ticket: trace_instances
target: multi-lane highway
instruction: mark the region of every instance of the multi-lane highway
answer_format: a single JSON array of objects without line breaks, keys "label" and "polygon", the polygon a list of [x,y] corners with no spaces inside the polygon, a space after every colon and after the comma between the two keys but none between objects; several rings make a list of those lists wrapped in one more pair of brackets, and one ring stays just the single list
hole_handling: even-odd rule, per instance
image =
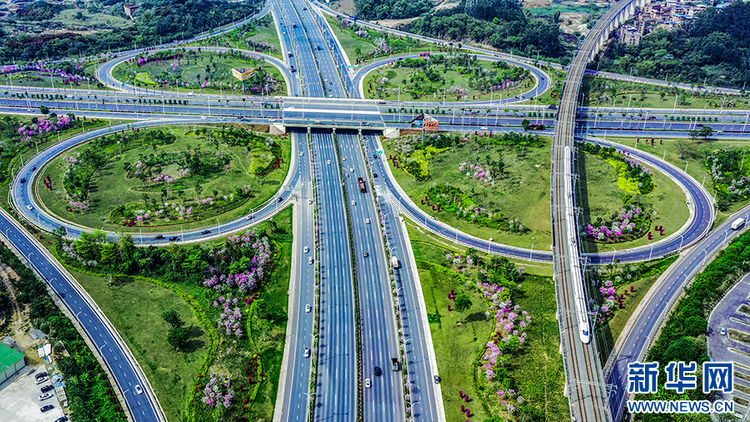
[{"label": "multi-lane highway", "polygon": [[[588,36],[568,73],[556,122],[543,121],[555,129],[551,208],[555,254],[508,247],[468,236],[426,216],[396,184],[386,163],[375,157],[380,145],[371,127],[382,127],[384,120],[402,120],[402,116],[385,111],[399,103],[344,99],[362,94],[359,87],[367,69],[384,64],[385,59],[368,65],[353,77],[342,62],[343,54],[322,19],[312,13],[310,4],[283,0],[267,2],[262,13],[273,12],[285,59],[265,58],[281,69],[291,95],[306,97],[265,98],[281,105],[279,110],[251,108],[248,113],[241,97],[210,94],[144,92],[113,80],[111,67],[134,53],[106,63],[96,74],[108,85],[123,92],[74,92],[64,103],[95,115],[118,116],[122,113],[148,113],[149,120],[133,123],[131,127],[189,123],[222,123],[224,118],[181,117],[165,113],[211,114],[210,100],[223,99],[226,105],[213,113],[258,119],[281,119],[292,134],[294,160],[279,195],[255,212],[255,220],[240,219],[217,226],[211,237],[237,231],[268,218],[295,199],[295,244],[290,317],[276,420],[307,420],[310,374],[315,373],[314,420],[353,420],[360,414],[367,420],[403,420],[405,407],[400,373],[390,370],[390,358],[400,355],[383,234],[402,267],[395,271],[397,310],[401,314],[414,420],[435,421],[444,419],[439,390],[432,381],[437,368],[423,308],[419,309],[421,294],[398,213],[402,212],[426,228],[466,246],[523,259],[553,261],[555,265],[561,335],[572,415],[578,420],[602,421],[619,416],[623,395],[615,395],[607,406],[605,383],[622,386],[623,363],[643,355],[649,334],[642,324],[651,317],[666,314],[670,303],[649,303],[616,351],[620,356],[605,382],[594,345],[579,342],[576,315],[589,310],[576,309],[566,248],[566,204],[562,187],[570,173],[562,169],[563,147],[573,145],[577,128],[585,132],[592,119],[576,122],[579,84],[595,41]],[[21,253],[43,267],[37,269],[49,281],[101,352],[118,383],[135,420],[158,420],[160,413],[149,387],[144,396],[133,396],[131,387],[144,379],[127,351],[80,290],[76,296],[74,280],[59,284],[66,272],[54,269],[52,258],[36,261],[38,249],[31,238],[15,229],[4,231]],[[671,177],[686,193],[692,217],[679,234],[644,248],[586,256],[590,262],[639,261],[677,251],[701,239],[713,222],[713,204],[705,189],[679,169],[641,151],[614,145]],[[66,148],[109,131],[100,129],[69,139],[38,154],[19,171],[12,187],[13,200],[27,219],[48,230],[64,225],[72,238],[84,230],[40,211],[29,184],[21,184],[19,178],[33,179],[34,171]],[[444,103],[449,114],[436,116],[451,130],[477,130],[513,130],[497,125],[500,115],[499,105],[537,95],[549,89],[549,77],[522,61],[503,59],[531,69],[538,83],[519,98],[495,100],[488,105],[497,107],[494,116],[454,115],[464,103]],[[624,135],[649,136],[648,129],[664,136],[696,127],[694,123],[662,121],[622,122],[594,118],[594,135],[608,129]],[[703,256],[677,261],[681,269],[692,274],[722,242],[714,233],[700,244],[708,248]],[[58,101],[1,96],[0,106],[24,107],[55,106]],[[299,132],[292,126],[330,127],[340,123],[365,129],[363,144],[355,131],[320,129]],[[316,369],[303,352],[314,345],[313,320],[317,312],[320,319]],[[149,104],[135,100],[140,98],[189,99],[190,105]],[[665,297],[674,298],[682,284],[676,277],[662,284]],[[745,131],[738,112],[732,121],[726,120],[717,130]],[[199,229],[175,234],[186,242],[205,239]],[[597,31],[629,1],[623,0],[604,16],[592,33]],[[313,281],[318,267],[320,280],[320,307],[306,310],[316,302]],[[519,126],[521,118],[502,115],[502,124]],[[136,235],[136,244],[166,243]],[[362,176],[367,182],[367,193],[361,193],[356,182]],[[372,199],[373,191],[380,200],[381,217]],[[663,117],[665,110],[645,111]],[[470,105],[487,108],[487,101]],[[724,240],[730,234],[722,225]],[[407,103],[413,107],[429,103]]]}]

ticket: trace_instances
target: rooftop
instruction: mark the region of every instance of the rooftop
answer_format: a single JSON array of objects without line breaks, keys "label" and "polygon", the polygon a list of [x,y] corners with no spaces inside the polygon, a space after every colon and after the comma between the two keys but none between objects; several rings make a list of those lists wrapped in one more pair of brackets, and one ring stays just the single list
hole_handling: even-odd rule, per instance
[{"label": "rooftop", "polygon": [[23,360],[25,356],[21,353],[5,345],[0,343],[0,372],[4,372],[6,370],[10,367],[14,366],[19,360]]}]

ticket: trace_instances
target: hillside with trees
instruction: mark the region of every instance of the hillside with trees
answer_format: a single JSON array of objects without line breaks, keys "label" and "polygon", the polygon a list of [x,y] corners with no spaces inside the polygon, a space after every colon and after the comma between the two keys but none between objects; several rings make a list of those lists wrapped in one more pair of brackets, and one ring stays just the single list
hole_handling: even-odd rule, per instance
[{"label": "hillside with trees", "polygon": [[432,2],[428,0],[417,0],[413,1],[399,0],[355,0],[355,7],[359,18],[368,20],[391,19],[399,19],[415,17],[432,10],[433,6]]},{"label": "hillside with trees", "polygon": [[558,23],[541,18],[536,19],[522,9],[520,0],[488,0],[460,4],[457,8],[440,10],[433,14],[419,19],[404,26],[404,30],[431,37],[441,38],[451,42],[473,42],[490,45],[502,51],[508,51],[512,49],[517,53],[529,56],[561,57],[565,55],[565,49],[560,40]]},{"label": "hillside with trees", "polygon": [[721,10],[711,7],[699,14],[691,24],[671,31],[659,30],[644,37],[638,45],[625,45],[617,41],[613,42],[602,59],[589,65],[590,68],[621,73],[629,74],[632,67],[633,75],[673,80],[700,85],[741,87],[750,81],[750,3],[736,2]]},{"label": "hillside with trees", "polygon": [[[16,35],[6,35],[0,38],[0,61],[4,62],[41,60],[90,55],[140,46],[156,45],[178,39],[188,38],[202,32],[245,17],[260,9],[263,0],[246,0],[239,2],[230,2],[223,0],[189,0],[185,1],[173,0],[151,0],[140,5],[142,12],[137,18],[134,25],[100,32],[92,35],[84,35],[75,31],[55,33],[38,33],[32,32]],[[46,24],[48,20],[55,17],[60,8],[49,6],[42,2],[36,2],[33,8],[24,9],[23,16],[15,16],[14,19],[34,19],[39,23]],[[116,15],[124,15],[121,3],[116,3],[111,10]]]}]

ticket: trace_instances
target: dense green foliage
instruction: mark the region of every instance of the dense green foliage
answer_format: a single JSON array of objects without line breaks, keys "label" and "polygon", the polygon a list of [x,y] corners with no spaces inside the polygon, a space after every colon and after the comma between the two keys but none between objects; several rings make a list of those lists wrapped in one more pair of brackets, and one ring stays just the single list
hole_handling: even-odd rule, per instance
[{"label": "dense green foliage", "polygon": [[65,376],[66,392],[70,402],[70,418],[75,422],[110,421],[114,422],[126,420],[122,409],[113,392],[110,382],[84,341],[70,321],[58,308],[47,293],[46,285],[4,245],[0,247],[0,261],[12,267],[19,277],[14,284],[19,293],[16,297],[20,304],[29,306],[29,317],[36,327],[50,334],[52,342],[62,342],[70,356],[57,358],[57,366]]},{"label": "dense green foliage", "polygon": [[738,203],[746,201],[750,195],[750,161],[745,165],[745,156],[748,150],[744,148],[734,148],[730,145],[723,148],[717,148],[706,153],[705,164],[709,170],[716,194],[717,207],[722,211],[728,210],[733,203]]},{"label": "dense green foliage", "polygon": [[[453,42],[468,39],[476,42],[488,44],[502,51],[509,51],[511,48],[518,52],[531,56],[538,54],[548,57],[559,57],[565,55],[565,50],[559,38],[559,29],[557,23],[552,23],[542,18],[534,19],[522,13],[508,12],[516,9],[490,10],[482,11],[480,15],[488,18],[492,16],[491,20],[478,19],[463,12],[463,6],[457,8],[440,10],[433,14],[417,20],[406,25],[404,29],[417,34],[440,38]],[[503,3],[516,4],[521,5],[517,1],[503,0]],[[496,17],[499,13],[503,18]]]},{"label": "dense green foliage", "polygon": [[414,1],[398,0],[355,0],[355,5],[358,17],[369,20],[382,19],[398,19],[414,17],[432,10],[433,6],[432,2],[428,0],[418,0]]},{"label": "dense green foliage", "polygon": [[[655,343],[648,352],[646,361],[658,361],[662,368],[672,361],[696,361],[699,365],[708,360],[705,330],[707,323],[707,318],[716,302],[736,283],[739,278],[750,269],[750,233],[746,233],[731,242],[729,246],[702,272],[696,276],[691,285],[687,287],[685,296],[678,301]],[[661,383],[658,392],[654,396],[661,400],[688,399],[702,399],[711,398],[704,394],[701,389],[689,390],[684,395],[679,395],[672,391],[666,391]],[[636,420],[645,421],[676,421],[685,416],[662,414],[640,414]],[[704,419],[690,419],[693,420],[711,420],[707,414]],[[700,374],[698,374],[698,385],[701,385]]]},{"label": "dense green foliage", "polygon": [[[247,0],[240,2],[230,2],[219,0],[208,0],[202,1],[152,0],[140,5],[142,12],[133,26],[92,35],[84,36],[68,32],[60,34],[26,34],[3,39],[0,51],[0,61],[5,62],[49,59],[82,55],[94,55],[112,50],[128,49],[137,46],[155,45],[177,39],[189,38],[199,33],[242,18],[251,14],[259,9],[262,2],[258,0]],[[54,9],[34,6],[28,13],[33,14],[35,20],[48,19],[54,16]],[[121,3],[113,5],[122,10]]]},{"label": "dense green foliage", "polygon": [[614,42],[598,65],[599,70],[629,73],[632,67],[634,75],[663,79],[667,74],[671,80],[676,80],[702,85],[722,86],[727,85],[741,86],[750,81],[750,25],[750,3],[734,2],[722,11],[710,7],[698,15],[694,22],[682,28],[669,31],[660,30],[643,38],[639,45],[625,45],[618,42]]}]

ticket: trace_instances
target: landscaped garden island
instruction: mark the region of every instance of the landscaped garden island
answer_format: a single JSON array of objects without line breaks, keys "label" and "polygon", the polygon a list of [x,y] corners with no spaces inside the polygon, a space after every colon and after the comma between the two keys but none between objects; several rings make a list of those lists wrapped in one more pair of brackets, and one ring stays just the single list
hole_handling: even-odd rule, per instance
[{"label": "landscaped garden island", "polygon": [[[237,50],[222,52],[201,51],[200,47],[196,49],[178,49],[144,53],[117,65],[112,72],[113,76],[120,81],[137,86],[165,90],[188,90],[198,93],[215,93],[257,95],[286,94],[286,84],[280,71],[274,66],[266,63],[262,57]],[[243,69],[244,80],[238,79],[233,73],[233,69]]]},{"label": "landscaped garden island", "polygon": [[533,87],[535,82],[533,77],[527,69],[510,65],[504,62],[483,60],[475,55],[464,54],[452,55],[421,53],[419,58],[405,58],[395,59],[387,65],[374,70],[364,78],[363,88],[366,98],[412,101],[483,101],[517,96]]},{"label": "landscaped garden island", "polygon": [[[527,248],[547,249],[551,243],[549,209],[550,139],[534,134],[511,132],[499,134],[477,133],[463,135],[442,133],[414,134],[383,141],[385,156],[398,183],[417,206],[431,216],[466,233],[503,244]],[[619,249],[651,243],[680,229],[689,216],[683,192],[674,182],[613,148],[604,149],[592,144],[579,144],[581,152],[578,161],[582,176],[576,184],[583,209],[581,235],[593,249],[611,250],[611,243]]]},{"label": "landscaped garden island", "polygon": [[288,171],[291,145],[288,136],[276,136],[253,132],[240,125],[216,126],[172,126],[155,129],[130,129],[105,135],[63,153],[45,167],[36,185],[38,197],[52,213],[76,224],[120,232],[138,229],[145,231],[161,231],[206,226],[205,220],[227,221],[248,213],[277,192]]}]

